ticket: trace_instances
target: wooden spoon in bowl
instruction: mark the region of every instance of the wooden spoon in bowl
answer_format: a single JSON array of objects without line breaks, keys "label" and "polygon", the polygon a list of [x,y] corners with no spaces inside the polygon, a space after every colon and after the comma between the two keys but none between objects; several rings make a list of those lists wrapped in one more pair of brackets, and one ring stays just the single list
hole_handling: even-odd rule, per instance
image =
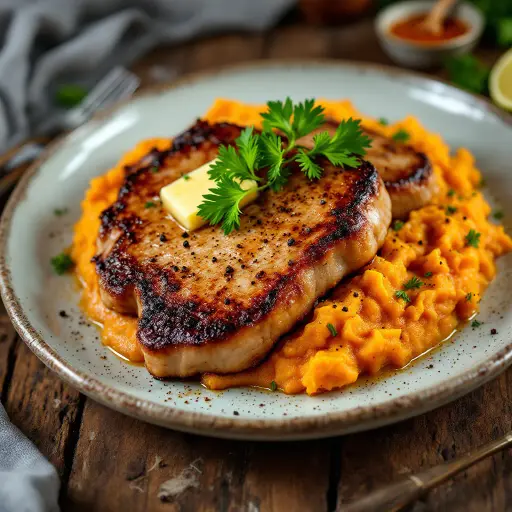
[{"label": "wooden spoon in bowl", "polygon": [[422,23],[422,29],[435,35],[440,35],[443,31],[443,27],[444,21],[450,11],[457,1],[458,0],[438,0]]}]

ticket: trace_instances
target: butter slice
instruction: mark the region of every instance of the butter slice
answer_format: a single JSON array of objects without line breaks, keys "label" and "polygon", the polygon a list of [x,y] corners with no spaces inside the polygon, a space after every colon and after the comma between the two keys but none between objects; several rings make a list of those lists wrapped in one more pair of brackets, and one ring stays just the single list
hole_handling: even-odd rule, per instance
[{"label": "butter slice", "polygon": [[[198,207],[203,201],[203,196],[215,187],[215,182],[209,177],[208,172],[215,161],[214,159],[170,184],[164,187],[160,191],[160,197],[164,207],[175,219],[184,228],[189,231],[193,231],[209,222],[198,215]],[[242,189],[247,190],[254,188],[254,191],[246,196],[240,203],[240,209],[253,201],[258,197],[257,184],[254,180],[245,180],[240,183]]]}]

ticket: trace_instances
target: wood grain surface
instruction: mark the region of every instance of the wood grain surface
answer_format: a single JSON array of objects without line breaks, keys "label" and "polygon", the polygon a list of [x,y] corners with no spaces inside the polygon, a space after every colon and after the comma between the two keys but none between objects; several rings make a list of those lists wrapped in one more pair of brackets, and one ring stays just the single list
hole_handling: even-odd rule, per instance
[{"label": "wood grain surface", "polygon": [[[256,443],[216,440],[165,430],[116,413],[84,397],[61,381],[41,364],[17,338],[4,313],[0,317],[0,396],[12,420],[56,466],[62,479],[61,502],[63,511],[215,511],[278,512],[343,510],[343,504],[410,473],[453,458],[511,429],[512,422],[512,369],[483,387],[451,404],[419,417],[378,430],[326,440],[297,443]],[[294,57],[331,57],[389,64],[388,59],[379,48],[369,20],[347,26],[330,28],[295,25],[282,26],[264,35],[232,34],[205,39],[175,48],[160,48],[132,66],[145,85],[170,80],[186,73],[249,60]],[[492,512],[512,510],[512,454],[504,452],[484,461],[434,491],[412,507],[414,511]],[[480,53],[490,64],[497,58],[497,52],[484,50]]]}]

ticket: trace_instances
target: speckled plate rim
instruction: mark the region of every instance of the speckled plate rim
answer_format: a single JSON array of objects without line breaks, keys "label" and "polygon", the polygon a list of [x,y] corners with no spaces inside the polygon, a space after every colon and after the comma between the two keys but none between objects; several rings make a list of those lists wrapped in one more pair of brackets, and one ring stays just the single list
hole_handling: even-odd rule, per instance
[{"label": "speckled plate rim", "polygon": [[[102,383],[93,376],[75,369],[50,347],[31,324],[25,313],[22,302],[16,295],[12,285],[11,273],[6,258],[12,218],[33,177],[37,175],[40,168],[73,134],[63,136],[49,146],[45,153],[27,171],[8,200],[0,221],[0,293],[10,318],[19,335],[35,355],[61,378],[87,396],[108,407],[136,418],[169,428],[200,434],[226,438],[260,440],[286,440],[319,438],[375,428],[421,414],[445,404],[469,392],[500,374],[512,363],[512,343],[462,374],[430,388],[374,406],[364,406],[341,412],[327,413],[323,416],[294,418],[264,419],[253,419],[220,417],[213,414],[185,411],[132,396]],[[470,105],[481,109],[512,126],[512,117],[493,105],[485,99],[462,91],[443,82],[424,75],[382,65],[324,59],[254,61],[238,65],[224,66],[213,70],[188,75],[167,85],[159,85],[145,89],[136,97],[156,95],[164,91],[212,77],[221,73],[277,67],[308,68],[328,67],[335,68],[351,68],[361,73],[368,71],[376,72],[403,83],[422,86],[427,89],[442,86],[453,96]],[[97,115],[95,119],[108,117],[131,99]]]}]

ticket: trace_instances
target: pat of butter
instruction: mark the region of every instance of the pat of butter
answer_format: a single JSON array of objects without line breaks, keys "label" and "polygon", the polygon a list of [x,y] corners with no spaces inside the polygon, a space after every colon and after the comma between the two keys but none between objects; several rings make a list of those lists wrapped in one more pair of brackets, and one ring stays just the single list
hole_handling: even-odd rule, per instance
[{"label": "pat of butter", "polygon": [[[197,214],[199,206],[203,201],[203,196],[209,192],[209,190],[215,187],[215,182],[209,177],[208,172],[216,160],[212,160],[193,171],[161,189],[160,196],[163,206],[177,221],[181,225],[190,232],[197,229],[208,222]],[[242,208],[257,198],[258,194],[256,181],[250,180],[245,180],[240,183],[242,189],[247,190],[254,188],[254,191],[246,196],[240,203],[240,208]]]}]

